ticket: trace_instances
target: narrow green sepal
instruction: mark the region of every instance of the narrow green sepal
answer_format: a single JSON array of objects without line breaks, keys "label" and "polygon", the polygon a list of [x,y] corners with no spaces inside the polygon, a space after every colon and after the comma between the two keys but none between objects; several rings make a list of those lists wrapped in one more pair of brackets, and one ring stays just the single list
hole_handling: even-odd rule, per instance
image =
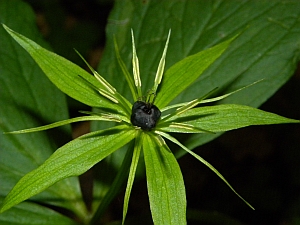
[{"label": "narrow green sepal", "polygon": [[118,63],[125,77],[131,92],[132,96],[135,102],[138,98],[138,94],[135,86],[134,81],[125,64],[122,59],[120,55],[119,49],[115,37],[114,40],[114,44],[116,56]]},{"label": "narrow green sepal", "polygon": [[207,133],[214,134],[216,133],[208,130],[202,129],[200,127],[196,127],[190,124],[181,123],[175,122],[166,122],[161,125],[158,124],[156,127],[157,130],[167,132],[184,133]]},{"label": "narrow green sepal", "polygon": [[[236,90],[229,93],[225,94],[221,96],[216,97],[209,99],[205,99],[205,98],[198,103],[200,104],[208,103],[212,102],[215,102],[226,98],[233,94],[234,94],[245,89],[258,83],[263,81],[265,79],[261,79],[259,80],[254,82],[250,84]],[[163,112],[171,109],[176,108],[182,107],[188,104],[190,102],[185,102],[177,104],[176,104],[165,107],[162,110],[161,108],[161,112]]]},{"label": "narrow green sepal", "polygon": [[133,73],[134,81],[137,91],[138,96],[142,96],[141,83],[141,81],[139,69],[139,61],[136,52],[135,42],[134,37],[133,31],[131,28],[132,45],[132,51],[133,55],[132,57]]},{"label": "narrow green sepal", "polygon": [[152,89],[153,93],[156,93],[156,91],[158,87],[161,82],[163,76],[165,65],[165,60],[167,52],[169,41],[171,33],[171,29],[170,28],[167,39],[163,52],[162,56],[160,60],[156,75],[154,82],[154,85]]},{"label": "narrow green sepal", "polygon": [[125,194],[124,200],[123,213],[122,224],[124,224],[127,213],[130,195],[132,188],[134,180],[137,167],[139,160],[142,147],[142,140],[141,131],[137,131],[135,142],[133,155],[129,173],[126,189]]},{"label": "narrow green sepal", "polygon": [[98,72],[93,69],[80,53],[75,49],[74,49],[75,51],[88,67],[92,72],[97,80],[102,84],[104,89],[105,89],[112,94],[115,94],[116,90],[113,86],[109,84],[110,83],[106,81]]},{"label": "narrow green sepal", "polygon": [[118,114],[102,112],[93,112],[80,110],[79,112],[85,114],[99,116],[103,118],[107,118],[107,119],[112,121],[113,122],[120,122],[124,121],[125,122],[130,123],[130,121],[127,116],[125,116]]},{"label": "narrow green sepal", "polygon": [[183,145],[176,139],[170,135],[164,132],[156,131],[154,132],[164,137],[172,142],[176,144],[189,153],[205,165],[210,169],[220,178],[221,178],[230,189],[243,201],[252,209],[255,210],[253,206],[252,206],[235,191],[235,190],[228,182],[218,170],[216,169],[209,163],[201,157],[196,154]]},{"label": "narrow green sepal", "polygon": [[163,117],[161,121],[172,120],[173,115],[174,116],[177,116],[183,113],[196,106],[204,99],[216,91],[217,88],[214,88],[214,89],[203,96],[197,99],[195,99],[176,109],[176,111]]},{"label": "narrow green sepal", "polygon": [[42,126],[26,129],[19,130],[17,131],[5,132],[5,134],[21,134],[33,132],[42,131],[65,125],[76,122],[91,121],[112,121],[116,122],[116,121],[107,117],[97,115],[94,115],[90,116],[85,116],[68,119],[60,121],[50,124]]}]

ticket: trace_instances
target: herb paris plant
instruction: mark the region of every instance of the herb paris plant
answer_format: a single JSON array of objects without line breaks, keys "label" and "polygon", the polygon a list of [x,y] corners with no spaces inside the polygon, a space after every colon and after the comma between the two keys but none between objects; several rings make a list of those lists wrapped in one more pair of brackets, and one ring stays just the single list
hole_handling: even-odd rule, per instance
[{"label": "herb paris plant", "polygon": [[299,121],[282,117],[277,115],[246,106],[229,104],[212,106],[197,107],[199,104],[221,100],[237,91],[218,97],[206,99],[214,90],[203,96],[189,102],[168,106],[171,101],[197,79],[207,67],[213,63],[227,48],[235,37],[208,49],[186,58],[174,65],[164,73],[165,60],[170,36],[169,32],[163,54],[159,64],[152,89],[143,98],[142,93],[138,59],[135,47],[134,38],[132,32],[133,66],[133,78],[130,74],[120,56],[117,46],[116,51],[117,58],[128,83],[134,100],[133,105],[125,98],[100,75],[88,65],[94,76],[67,60],[41,47],[34,42],[3,25],[9,34],[31,55],[52,82],[61,90],[73,98],[90,106],[99,108],[101,112],[83,112],[89,115],[58,122],[40,127],[11,132],[17,134],[44,130],[75,122],[93,120],[117,122],[119,125],[103,130],[90,133],[80,137],[59,148],[55,153],[39,167],[27,174],[18,182],[5,199],[0,212],[2,212],[44,190],[55,183],[67,177],[80,175],[107,156],[130,142],[134,144],[132,158],[124,201],[123,218],[124,223],[128,207],[129,199],[139,158],[142,151],[145,159],[147,182],[152,217],[155,224],[186,224],[186,204],[185,189],[182,175],[176,159],[165,142],[166,139],[178,145],[207,166],[214,172],[247,204],[252,208],[230,185],[220,173],[210,164],[187,148],[167,132],[192,133],[213,133],[226,131],[252,125],[287,123],[298,123]]}]

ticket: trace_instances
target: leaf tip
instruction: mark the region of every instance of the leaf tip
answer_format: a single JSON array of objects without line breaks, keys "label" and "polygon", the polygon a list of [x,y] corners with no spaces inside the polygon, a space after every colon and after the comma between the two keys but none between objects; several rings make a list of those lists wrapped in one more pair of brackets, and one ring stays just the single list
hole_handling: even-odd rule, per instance
[{"label": "leaf tip", "polygon": [[1,214],[11,208],[11,206],[7,206],[7,203],[6,205],[4,201],[0,206],[0,214]]},{"label": "leaf tip", "polygon": [[5,29],[8,28],[4,23],[1,23],[1,24]]},{"label": "leaf tip", "polygon": [[14,32],[13,30],[3,23],[1,23],[1,24],[6,31],[10,34]]}]

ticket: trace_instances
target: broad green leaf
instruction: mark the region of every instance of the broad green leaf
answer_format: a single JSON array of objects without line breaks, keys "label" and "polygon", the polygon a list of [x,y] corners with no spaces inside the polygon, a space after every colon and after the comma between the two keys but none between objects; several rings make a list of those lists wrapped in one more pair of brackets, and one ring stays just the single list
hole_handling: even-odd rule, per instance
[{"label": "broad green leaf", "polygon": [[[65,95],[58,90],[46,77],[35,62],[32,59],[11,37],[4,29],[0,26],[0,118],[0,195],[4,197],[22,176],[41,165],[58,147],[64,144],[71,139],[71,130],[69,125],[52,131],[35,133],[23,135],[5,135],[2,133],[41,125],[54,122],[68,118],[68,112]],[[24,34],[41,45],[48,48],[48,45],[43,40],[36,26],[36,17],[33,11],[27,4],[22,1],[16,0],[2,0],[0,3],[0,22],[6,24]],[[85,206],[81,198],[79,183],[77,178],[70,178],[59,182],[44,192],[34,197],[32,200],[39,201],[49,204],[62,207],[72,211],[81,219],[86,212]],[[13,217],[9,219],[15,221]]]},{"label": "broad green leaf", "polygon": [[[213,132],[222,132],[240,128],[252,125],[265,125],[287,123],[300,123],[300,121],[283,117],[276,114],[267,112],[254,108],[248,106],[228,104],[221,104],[223,105],[201,107],[195,108],[185,112],[177,116],[171,117],[169,121],[179,122],[188,124],[197,128],[207,130]],[[176,132],[176,128],[167,127],[168,121],[167,119],[165,128],[163,123],[160,128],[159,125],[157,128],[164,131],[172,132]]]},{"label": "broad green leaf", "polygon": [[[268,1],[229,1],[225,0],[215,1],[200,0],[196,1],[180,1],[182,0],[137,2],[133,0],[126,1],[116,1],[107,26],[107,42],[105,51],[98,70],[110,77],[106,77],[117,89],[129,99],[130,91],[120,80],[120,70],[114,52],[112,37],[115,36],[123,59],[128,68],[131,68],[131,51],[130,28],[134,30],[137,53],[139,57],[140,71],[144,95],[152,86],[158,63],[165,43],[168,30],[173,29],[166,58],[166,69],[188,56],[227,40],[239,31],[243,31],[220,58],[212,65],[188,88],[174,100],[172,104],[190,101],[203,95],[214,88],[219,87],[219,92],[216,97],[238,89],[263,78],[265,81],[225,99],[223,102],[248,105],[258,107],[277,91],[293,74],[296,68],[299,55],[300,27],[299,19],[300,13],[300,4],[299,0],[284,1],[280,0]],[[196,147],[212,139],[210,134],[202,134],[190,137],[191,142],[185,142],[190,146]]]},{"label": "broad green leaf", "polygon": [[[97,79],[81,68],[75,64],[60,56],[52,52],[47,50],[31,40],[20,34],[3,25],[7,32],[27,51],[36,62],[51,81],[62,91],[71,97],[83,103],[93,107],[106,108],[113,109],[117,111],[122,112],[126,114],[126,109],[123,108],[118,104],[108,99],[101,91],[107,88],[100,83]],[[87,83],[91,84],[99,90],[99,92],[95,90],[90,86]]]},{"label": "broad green leaf", "polygon": [[[7,225],[49,225],[49,220],[51,220],[51,224],[68,225],[74,225],[79,224],[65,216],[60,213],[56,212],[51,209],[29,202],[24,202],[8,211],[1,214],[0,215],[0,224]],[[1,201],[0,201],[1,204],[3,202]]]},{"label": "broad green leaf", "polygon": [[135,130],[126,130],[127,126],[124,125],[101,131],[95,132],[87,134],[68,143],[57,150],[39,167],[24,176],[14,187],[5,199],[0,212],[2,212],[17,204],[46,189],[58,181],[68,177],[80,175],[89,169],[94,165],[113,152],[126,144],[135,137]]},{"label": "broad green leaf", "polygon": [[143,133],[143,151],[145,160],[147,181],[148,192],[150,204],[150,207],[154,224],[186,224],[186,200],[184,183],[179,166],[173,154],[160,136],[154,136],[149,134]]},{"label": "broad green leaf", "polygon": [[157,99],[155,103],[159,108],[163,108],[194,82],[216,59],[220,57],[223,52],[228,48],[229,44],[233,41],[235,37],[211,48],[210,48],[188,57],[180,61],[168,69],[165,74],[163,81],[161,85],[160,90],[157,95]]}]

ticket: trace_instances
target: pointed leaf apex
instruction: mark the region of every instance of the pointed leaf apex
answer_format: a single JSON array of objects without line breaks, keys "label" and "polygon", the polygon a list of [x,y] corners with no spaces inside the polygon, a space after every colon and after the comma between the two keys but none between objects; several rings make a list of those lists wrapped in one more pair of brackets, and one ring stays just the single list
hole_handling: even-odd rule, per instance
[{"label": "pointed leaf apex", "polygon": [[168,35],[164,50],[161,58],[159,64],[156,75],[154,83],[153,92],[156,93],[156,91],[158,87],[158,86],[161,82],[163,76],[165,64],[165,60],[168,46],[171,33],[171,29],[170,28]]},{"label": "pointed leaf apex", "polygon": [[134,82],[138,92],[138,96],[140,96],[142,95],[141,88],[141,82],[139,68],[139,61],[136,52],[135,42],[134,37],[133,31],[131,28],[132,44],[132,50],[133,54],[132,58],[133,70]]}]

